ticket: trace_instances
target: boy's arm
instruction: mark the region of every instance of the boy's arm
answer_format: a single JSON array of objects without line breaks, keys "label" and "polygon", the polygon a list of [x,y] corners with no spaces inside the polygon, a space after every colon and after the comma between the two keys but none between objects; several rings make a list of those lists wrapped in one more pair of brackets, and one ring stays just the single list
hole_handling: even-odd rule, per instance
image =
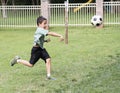
[{"label": "boy's arm", "polygon": [[48,35],[56,37],[60,37],[60,40],[63,41],[64,39],[62,35],[54,32],[48,32]]}]

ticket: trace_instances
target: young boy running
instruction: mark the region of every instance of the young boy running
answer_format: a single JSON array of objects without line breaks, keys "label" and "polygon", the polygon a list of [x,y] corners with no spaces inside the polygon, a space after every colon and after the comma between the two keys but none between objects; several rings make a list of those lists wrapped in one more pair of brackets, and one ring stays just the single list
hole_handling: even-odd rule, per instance
[{"label": "young boy running", "polygon": [[49,35],[52,36],[59,37],[62,42],[64,40],[62,35],[58,34],[54,32],[50,32],[46,29],[47,27],[47,19],[42,16],[39,16],[37,19],[37,26],[38,26],[34,35],[34,44],[31,50],[31,56],[30,61],[27,61],[22,59],[18,56],[16,56],[12,59],[11,64],[11,66],[13,66],[17,63],[20,63],[24,65],[29,67],[33,67],[34,65],[40,58],[44,60],[46,65],[47,75],[47,79],[52,79],[52,80],[56,78],[52,78],[51,75],[51,59],[48,53],[44,47],[43,46],[44,42],[48,42],[51,40],[49,39],[45,40],[45,36]]}]

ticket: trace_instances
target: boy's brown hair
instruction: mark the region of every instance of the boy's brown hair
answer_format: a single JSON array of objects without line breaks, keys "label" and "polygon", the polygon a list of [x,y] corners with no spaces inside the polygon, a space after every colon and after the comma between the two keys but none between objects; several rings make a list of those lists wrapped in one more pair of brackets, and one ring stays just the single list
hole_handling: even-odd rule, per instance
[{"label": "boy's brown hair", "polygon": [[37,19],[37,25],[41,24],[44,20],[48,20],[42,16],[39,16]]}]

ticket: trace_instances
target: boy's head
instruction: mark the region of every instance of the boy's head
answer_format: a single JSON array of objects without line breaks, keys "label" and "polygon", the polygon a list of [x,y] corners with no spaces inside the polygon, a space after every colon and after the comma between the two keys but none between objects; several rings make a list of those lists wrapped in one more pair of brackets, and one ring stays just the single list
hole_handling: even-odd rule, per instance
[{"label": "boy's head", "polygon": [[47,24],[47,19],[42,16],[39,16],[37,19],[37,26],[39,26],[43,28],[46,28]]}]

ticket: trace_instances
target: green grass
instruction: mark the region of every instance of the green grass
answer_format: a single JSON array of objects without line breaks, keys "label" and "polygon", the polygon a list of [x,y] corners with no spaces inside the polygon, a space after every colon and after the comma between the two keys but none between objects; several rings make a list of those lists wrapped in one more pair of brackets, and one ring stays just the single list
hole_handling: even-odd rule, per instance
[{"label": "green grass", "polygon": [[[0,28],[0,93],[119,93],[120,91],[120,87],[119,89],[120,83],[120,72],[119,74],[120,68],[120,26],[118,25],[116,26],[106,26],[102,29],[96,29],[92,27],[69,27],[69,44],[67,45],[62,42],[59,42],[59,39],[54,37],[49,37],[51,38],[51,42],[50,43],[46,43],[45,46],[52,58],[52,76],[58,79],[55,81],[46,81],[45,79],[46,75],[46,71],[44,62],[40,59],[33,68],[29,68],[22,65],[18,64],[13,67],[10,66],[10,61],[15,55],[19,55],[24,59],[29,60],[33,41],[33,36],[36,29],[37,28]],[[56,32],[63,34],[64,34],[64,27],[53,27],[49,30]]]}]

